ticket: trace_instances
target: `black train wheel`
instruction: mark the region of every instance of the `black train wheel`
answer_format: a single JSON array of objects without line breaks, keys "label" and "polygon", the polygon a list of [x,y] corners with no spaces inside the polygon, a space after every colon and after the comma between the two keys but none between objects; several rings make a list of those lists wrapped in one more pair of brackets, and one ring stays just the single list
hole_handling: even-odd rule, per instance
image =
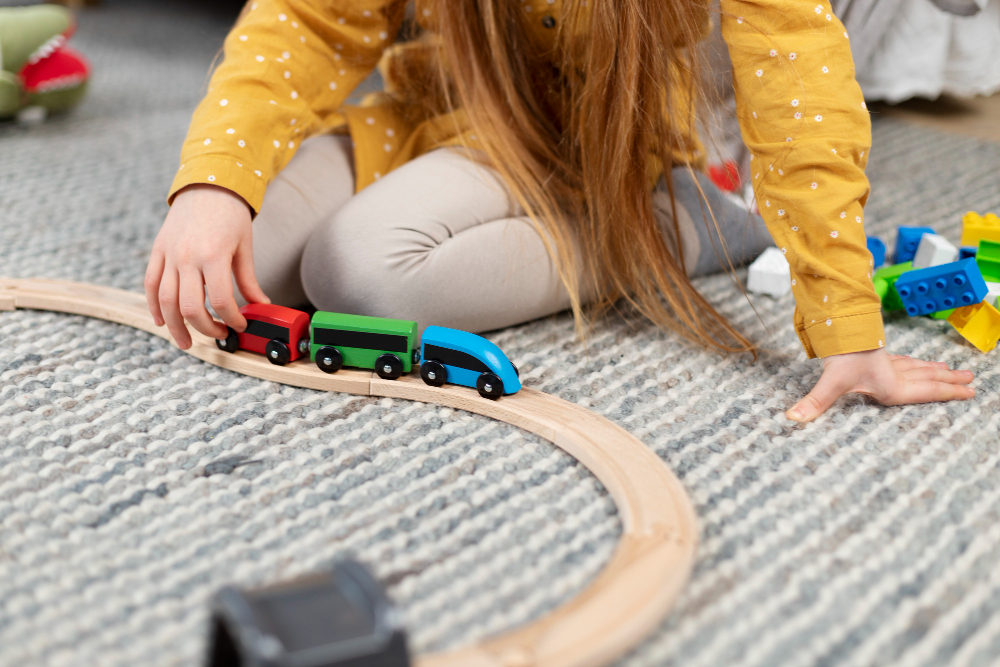
[{"label": "black train wheel", "polygon": [[315,362],[319,369],[327,373],[333,373],[341,369],[343,364],[343,358],[341,353],[337,348],[330,346],[325,346],[316,351]]},{"label": "black train wheel", "polygon": [[237,332],[230,327],[227,327],[228,331],[227,337],[224,339],[217,339],[216,344],[219,349],[231,353],[236,352],[239,347],[239,341]]},{"label": "black train wheel", "polygon": [[491,372],[483,372],[477,380],[477,390],[482,397],[493,400],[496,400],[502,396],[504,392],[503,384],[500,378]]},{"label": "black train wheel", "polygon": [[438,387],[444,385],[447,381],[447,370],[443,364],[436,360],[428,360],[421,365],[420,372],[421,377],[426,384],[431,386]]},{"label": "black train wheel", "polygon": [[374,371],[382,378],[389,380],[399,379],[403,372],[403,363],[396,355],[390,354],[383,354],[377,358]]},{"label": "black train wheel", "polygon": [[265,355],[272,364],[283,366],[290,362],[291,356],[290,350],[286,344],[279,340],[275,339],[268,342],[265,348]]}]

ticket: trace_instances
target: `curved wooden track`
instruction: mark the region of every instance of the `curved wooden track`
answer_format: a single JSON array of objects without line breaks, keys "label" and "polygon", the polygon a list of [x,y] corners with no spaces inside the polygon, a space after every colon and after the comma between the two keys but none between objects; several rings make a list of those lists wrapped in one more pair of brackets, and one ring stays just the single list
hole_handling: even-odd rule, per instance
[{"label": "curved wooden track", "polygon": [[[527,626],[455,651],[417,657],[418,667],[557,667],[603,665],[616,659],[638,643],[662,621],[689,577],[697,540],[696,520],[690,500],[675,476],[658,457],[628,432],[586,409],[538,391],[526,389],[496,401],[481,399],[474,390],[450,385],[435,389],[412,377],[386,382],[368,371],[344,370],[328,376],[306,360],[278,368],[261,356],[242,351],[232,354],[220,351],[212,340],[192,330],[193,346],[187,352],[204,361],[240,373],[272,381],[312,389],[397,398],[443,405],[487,416],[530,431],[560,447],[587,467],[611,493],[623,523],[623,534],[612,558],[591,585],[574,599]],[[90,316],[135,327],[172,342],[165,327],[155,327],[143,296],[115,289],[62,281],[0,279],[0,310],[38,309]]]}]

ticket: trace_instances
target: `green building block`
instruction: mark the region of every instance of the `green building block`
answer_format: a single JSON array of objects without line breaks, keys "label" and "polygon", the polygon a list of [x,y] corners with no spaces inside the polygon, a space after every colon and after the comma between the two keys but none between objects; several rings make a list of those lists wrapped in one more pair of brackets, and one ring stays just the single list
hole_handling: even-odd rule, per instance
[{"label": "green building block", "polygon": [[895,289],[895,283],[899,276],[908,271],[913,269],[912,262],[903,262],[905,263],[896,264],[878,269],[873,276],[876,292],[878,292],[882,300],[883,309],[887,311],[904,310],[904,306]]},{"label": "green building block", "polygon": [[873,276],[874,279],[883,279],[889,281],[890,284],[894,283],[897,278],[904,273],[913,269],[912,262],[906,262],[883,267],[878,269]]},{"label": "green building block", "polygon": [[1000,242],[985,239],[980,241],[976,257],[976,262],[985,280],[989,282],[1000,282]]},{"label": "green building block", "polygon": [[890,287],[889,282],[883,279],[873,279],[873,284],[876,292],[883,301],[887,297],[888,291]]},{"label": "green building block", "polygon": [[947,320],[954,311],[956,309],[949,309],[951,310],[939,311],[928,315],[931,319],[940,320]]}]

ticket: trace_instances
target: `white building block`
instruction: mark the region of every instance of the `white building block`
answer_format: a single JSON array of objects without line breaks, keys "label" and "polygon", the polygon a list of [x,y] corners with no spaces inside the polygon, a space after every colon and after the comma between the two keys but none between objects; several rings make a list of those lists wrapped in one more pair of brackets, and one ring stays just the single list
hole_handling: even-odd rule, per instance
[{"label": "white building block", "polygon": [[987,303],[1000,310],[1000,305],[997,304],[1000,302],[1000,283],[994,282],[987,282],[986,284],[988,288],[988,293],[985,299],[984,299]]},{"label": "white building block", "polygon": [[926,268],[946,264],[957,261],[959,256],[959,249],[949,242],[942,236],[935,234],[924,234],[921,238],[913,263],[913,269]]},{"label": "white building block", "polygon": [[765,250],[749,267],[747,287],[748,291],[759,294],[766,294],[777,297],[787,294],[791,288],[790,267],[783,253],[778,248],[770,247]]}]

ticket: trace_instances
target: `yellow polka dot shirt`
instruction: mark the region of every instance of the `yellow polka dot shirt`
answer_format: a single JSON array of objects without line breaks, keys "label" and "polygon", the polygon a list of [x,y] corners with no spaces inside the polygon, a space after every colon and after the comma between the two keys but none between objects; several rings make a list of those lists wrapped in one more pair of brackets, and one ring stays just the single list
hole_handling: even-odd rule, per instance
[{"label": "yellow polka dot shirt", "polygon": [[[790,267],[796,304],[794,326],[809,357],[821,357],[884,347],[880,301],[872,286],[872,259],[867,249],[862,214],[870,187],[864,172],[870,141],[870,121],[854,72],[848,35],[827,2],[800,0],[721,0],[722,31],[732,56],[741,130],[753,157],[751,175],[762,215]],[[359,190],[395,168],[434,148],[457,143],[454,118],[415,119],[387,94],[371,96],[362,106],[344,105],[346,99],[380,62],[407,47],[391,47],[405,14],[406,0],[257,0],[249,4],[225,43],[225,58],[212,77],[208,93],[195,112],[169,198],[189,184],[210,183],[232,190],[258,211],[268,182],[285,166],[305,137],[324,132],[349,132],[355,144],[355,171]],[[520,0],[529,33],[538,40],[553,40],[564,0]],[[695,139],[669,157],[675,162],[697,161],[700,145]],[[429,26],[434,21],[429,10],[417,2],[417,18]],[[382,62],[383,73],[392,75],[392,65]]]}]

